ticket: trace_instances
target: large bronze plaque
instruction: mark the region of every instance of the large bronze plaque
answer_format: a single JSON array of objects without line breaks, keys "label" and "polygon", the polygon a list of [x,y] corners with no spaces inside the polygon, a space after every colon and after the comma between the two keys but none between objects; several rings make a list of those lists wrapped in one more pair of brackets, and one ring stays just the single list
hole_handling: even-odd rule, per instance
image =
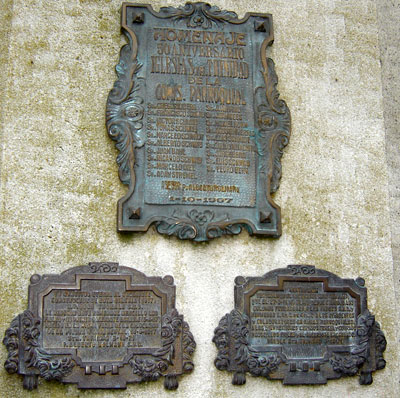
[{"label": "large bronze plaque", "polygon": [[386,363],[382,356],[386,346],[386,340],[379,324],[367,308],[367,290],[362,279],[343,279],[326,271],[303,265],[291,265],[284,269],[278,269],[270,272],[261,277],[246,277],[238,276],[235,280],[235,310],[223,317],[215,331],[213,340],[218,349],[218,355],[215,361],[216,368],[234,372],[233,384],[244,384],[246,380],[246,372],[271,379],[282,379],[284,384],[325,384],[327,380],[360,374],[360,384],[372,384],[372,371],[384,368]]},{"label": "large bronze plaque", "polygon": [[175,309],[175,289],[172,276],[158,277],[148,277],[134,269],[120,266],[116,263],[91,263],[87,266],[71,268],[60,275],[32,275],[29,290],[29,309],[13,320],[3,339],[9,353],[4,366],[9,373],[17,373],[24,376],[24,387],[30,390],[37,387],[38,376],[48,380],[56,380],[66,383],[75,383],[80,388],[126,388],[126,384],[154,380],[164,376],[164,384],[167,389],[174,389],[178,387],[177,375],[191,372],[193,368],[191,357],[195,347],[195,342],[187,324]]},{"label": "large bronze plaque", "polygon": [[280,210],[270,196],[278,189],[281,176],[281,162],[282,152],[290,138],[290,114],[285,102],[279,99],[274,63],[267,55],[267,47],[273,43],[272,15],[268,14],[248,13],[240,20],[234,12],[223,11],[206,3],[189,3],[179,8],[165,7],[156,12],[150,5],[123,3],[121,28],[130,42],[121,49],[120,60],[116,68],[118,79],[109,95],[107,103],[107,130],[120,152],[117,158],[120,180],[129,186],[128,193],[118,202],[118,230],[122,232],[133,231],[146,231],[153,223],[158,232],[196,241],[204,241],[226,234],[239,234],[244,227],[251,234],[276,237],[281,235]]}]

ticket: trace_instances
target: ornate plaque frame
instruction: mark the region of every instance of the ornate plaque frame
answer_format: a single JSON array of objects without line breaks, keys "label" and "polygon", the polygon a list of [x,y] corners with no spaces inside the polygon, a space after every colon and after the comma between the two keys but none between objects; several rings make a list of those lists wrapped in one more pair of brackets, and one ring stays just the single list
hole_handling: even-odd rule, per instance
[{"label": "ornate plaque frame", "polygon": [[[236,14],[202,2],[189,3],[182,7],[162,7],[158,13],[148,4],[123,3],[120,23],[128,42],[121,50],[119,63],[116,68],[118,78],[107,99],[106,122],[108,133],[119,151],[117,158],[120,180],[129,187],[127,194],[118,201],[117,226],[118,232],[146,231],[153,223],[159,233],[197,241],[205,241],[222,235],[239,234],[244,227],[252,235],[279,237],[281,233],[280,209],[270,196],[278,189],[281,176],[281,157],[290,137],[290,112],[285,102],[280,99],[276,86],[278,82],[273,60],[267,56],[267,49],[273,42],[272,15],[248,12],[241,20]],[[169,57],[169,51],[180,51],[181,57]]]},{"label": "ornate plaque frame", "polygon": [[246,371],[255,376],[262,376],[268,379],[280,379],[287,385],[306,384],[324,384],[330,379],[358,375],[360,384],[372,384],[372,371],[383,369],[386,363],[382,356],[386,346],[386,340],[379,324],[367,308],[367,291],[362,278],[353,279],[343,279],[329,272],[306,265],[291,265],[284,269],[273,270],[260,277],[235,277],[235,309],[223,317],[215,330],[213,340],[219,351],[214,365],[220,370],[227,370],[234,373],[232,383],[239,386],[246,382]]},{"label": "ornate plaque frame", "polygon": [[[158,380],[163,375],[165,388],[172,390],[178,387],[177,376],[192,371],[194,366],[191,357],[195,348],[195,342],[187,324],[175,308],[175,288],[173,276],[150,277],[132,268],[120,266],[116,263],[94,263],[84,266],[72,268],[59,275],[33,275],[30,280],[28,309],[14,319],[5,333],[4,343],[8,351],[5,367],[9,373],[17,373],[24,376],[23,383],[24,388],[30,390],[37,388],[39,376],[45,379],[77,384],[80,389],[125,389],[127,384]],[[137,330],[125,326],[130,323],[137,326]],[[91,310],[83,308],[88,302]],[[106,309],[110,302],[112,308]]]}]

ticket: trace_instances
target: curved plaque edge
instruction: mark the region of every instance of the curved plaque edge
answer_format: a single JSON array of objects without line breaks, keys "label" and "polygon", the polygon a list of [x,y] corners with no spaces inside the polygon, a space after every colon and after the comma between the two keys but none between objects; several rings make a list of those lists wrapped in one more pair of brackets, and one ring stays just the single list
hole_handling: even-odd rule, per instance
[{"label": "curved plaque edge", "polygon": [[[273,21],[272,14],[266,13],[246,12],[242,18],[238,18],[237,14],[232,11],[222,10],[216,6],[212,6],[206,2],[186,2],[184,6],[173,7],[175,6],[162,7],[157,11],[149,4],[125,2],[122,7],[122,14],[126,16],[126,8],[132,6],[146,9],[155,17],[166,19],[188,19],[187,24],[188,27],[197,28],[204,23],[207,23],[204,18],[216,21],[220,23],[228,22],[234,24],[242,24],[247,22],[250,17],[259,17],[268,19],[268,26],[259,27],[259,30],[264,31],[268,29],[272,41],[273,39]],[[204,21],[199,20],[195,23],[191,25],[191,19],[193,19],[193,14],[200,14]]]},{"label": "curved plaque edge", "polygon": [[[288,145],[291,134],[291,118],[290,111],[285,101],[279,98],[280,95],[277,89],[278,79],[275,69],[274,61],[266,55],[266,49],[271,43],[267,37],[261,48],[261,58],[264,70],[263,75],[265,83],[265,93],[267,102],[263,102],[258,105],[257,112],[257,118],[259,130],[256,134],[256,143],[262,163],[266,162],[265,155],[267,152],[261,145],[267,145],[272,148],[268,176],[268,199],[270,203],[273,202],[270,196],[278,190],[282,174],[282,166],[281,162],[284,148]],[[263,138],[263,134],[270,139],[257,140],[257,135]]]},{"label": "curved plaque edge", "polygon": [[129,190],[125,197],[129,197],[133,193],[135,185],[135,148],[141,148],[144,144],[144,133],[142,120],[144,115],[143,98],[138,95],[140,88],[140,79],[137,75],[142,66],[137,60],[138,43],[135,33],[124,24],[122,30],[129,42],[121,48],[119,62],[115,68],[117,77],[113,87],[108,96],[106,106],[106,125],[109,137],[114,141],[119,153],[116,160],[119,167],[119,178],[123,184],[129,185]]},{"label": "curved plaque edge", "polygon": [[246,230],[248,234],[263,237],[279,238],[282,233],[281,224],[280,207],[271,202],[274,211],[265,213],[261,211],[259,216],[260,220],[257,224],[253,223],[250,219],[245,219],[231,218],[226,209],[220,212],[220,221],[215,221],[204,224],[203,222],[196,222],[189,213],[197,212],[196,217],[207,217],[208,214],[212,214],[212,219],[218,210],[210,207],[205,209],[193,209],[189,208],[185,215],[178,215],[174,212],[169,216],[154,216],[147,218],[143,218],[133,226],[122,226],[123,206],[119,203],[118,209],[118,220],[120,220],[117,230],[122,233],[137,232],[147,232],[151,226],[154,226],[158,233],[170,236],[174,236],[182,240],[191,240],[195,242],[203,242],[227,235],[237,235]]}]

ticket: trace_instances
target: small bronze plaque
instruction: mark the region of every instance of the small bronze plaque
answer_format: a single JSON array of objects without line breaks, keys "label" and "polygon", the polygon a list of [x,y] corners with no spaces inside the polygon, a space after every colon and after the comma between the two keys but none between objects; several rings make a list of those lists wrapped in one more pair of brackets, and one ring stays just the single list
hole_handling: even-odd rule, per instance
[{"label": "small bronze plaque", "polygon": [[130,42],[121,49],[120,60],[116,68],[118,78],[107,100],[107,130],[120,152],[117,158],[120,180],[129,186],[128,192],[118,203],[118,231],[146,231],[153,223],[159,233],[174,235],[181,239],[204,241],[226,234],[239,234],[244,227],[250,234],[277,237],[281,235],[280,208],[272,201],[271,194],[278,189],[281,176],[281,162],[282,152],[290,138],[290,114],[285,102],[280,99],[276,87],[278,82],[272,59],[267,57],[267,47],[273,43],[272,15],[268,14],[248,13],[240,20],[235,13],[199,2],[176,8],[163,6],[158,13],[149,5],[124,3],[122,7],[122,30]]},{"label": "small bronze plaque", "polygon": [[178,386],[177,375],[193,371],[192,354],[195,348],[195,342],[187,324],[175,309],[175,288],[172,276],[158,277],[149,277],[134,269],[120,266],[116,263],[89,263],[89,266],[71,268],[59,275],[32,275],[29,290],[29,308],[12,321],[3,341],[8,350],[8,358],[4,364],[8,373],[17,373],[24,376],[24,388],[31,390],[36,388],[39,375],[45,379],[77,384],[78,388],[126,388],[126,384],[155,380],[165,376],[164,387],[175,390]]},{"label": "small bronze plaque", "polygon": [[372,371],[384,368],[386,363],[382,356],[386,346],[386,340],[379,324],[367,309],[367,290],[362,279],[343,279],[326,271],[303,265],[291,265],[284,269],[278,269],[270,272],[261,277],[246,277],[238,276],[235,280],[235,310],[223,317],[215,331],[213,341],[218,349],[218,355],[215,361],[216,368],[234,372],[232,384],[244,384],[246,380],[246,371],[255,376],[284,380],[283,384],[325,384],[327,380],[360,374],[360,384],[372,384]]}]

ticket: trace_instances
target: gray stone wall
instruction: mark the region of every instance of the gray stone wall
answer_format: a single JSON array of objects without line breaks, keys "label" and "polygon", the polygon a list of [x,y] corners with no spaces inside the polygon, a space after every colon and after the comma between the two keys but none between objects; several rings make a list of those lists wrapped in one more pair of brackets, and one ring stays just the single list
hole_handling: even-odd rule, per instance
[{"label": "gray stone wall", "polygon": [[400,2],[397,0],[386,0],[378,3],[377,12],[378,10],[379,35],[381,54],[383,105],[384,112],[386,139],[386,153],[389,177],[388,181],[390,198],[391,216],[392,249],[393,255],[394,273],[393,273],[397,302],[400,303],[400,216],[400,23]]}]

